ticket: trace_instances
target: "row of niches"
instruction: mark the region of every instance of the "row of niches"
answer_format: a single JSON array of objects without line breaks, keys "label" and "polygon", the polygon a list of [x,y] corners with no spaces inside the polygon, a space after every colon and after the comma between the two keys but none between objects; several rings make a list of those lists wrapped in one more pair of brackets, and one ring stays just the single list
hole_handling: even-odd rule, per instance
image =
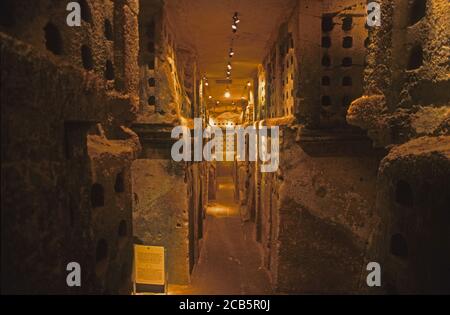
[{"label": "row of niches", "polygon": [[[341,85],[344,86],[352,86],[353,84],[353,82],[352,77],[348,76],[344,76],[341,81]],[[331,86],[331,78],[328,76],[323,76],[321,80],[321,85],[324,86]]]},{"label": "row of niches", "polygon": [[286,89],[285,93],[282,93],[282,100],[285,101],[289,100],[291,98],[289,97],[294,97],[294,89],[292,88],[287,90]]},{"label": "row of niches", "polygon": [[[415,44],[410,48],[408,52],[406,70],[414,70],[419,68],[423,65],[423,61],[424,57],[422,45],[420,44]],[[328,53],[324,53],[321,62],[322,66],[328,68],[332,66],[331,58]],[[341,66],[345,68],[353,66],[353,61],[352,57],[344,57],[341,61]]]},{"label": "row of niches", "polygon": [[145,30],[145,34],[147,41],[147,53],[148,57],[146,56],[149,60],[147,64],[148,71],[147,82],[147,104],[151,106],[156,106],[156,98],[154,89],[156,86],[156,79],[154,78],[155,62],[155,54],[156,50],[155,41],[155,31],[156,33],[155,26],[156,28],[155,22],[152,18],[146,26]]},{"label": "row of niches", "polygon": [[[281,114],[282,116],[286,116],[293,115],[294,113],[293,105],[291,104],[292,105],[288,105],[281,109]],[[269,110],[269,118],[274,118],[278,117],[276,110]]]},{"label": "row of niches", "polygon": [[[427,11],[427,4],[428,0],[415,0],[410,2],[408,22],[408,26],[412,26],[416,24],[426,17]],[[421,44],[417,43],[410,47],[407,58],[406,70],[409,71],[418,69],[423,66],[424,58],[423,49]]]},{"label": "row of niches", "polygon": [[[62,37],[57,27],[53,23],[49,22],[44,28],[45,34],[45,40],[46,48],[55,55],[61,56],[64,55],[64,47]],[[80,48],[80,53],[82,65],[85,70],[89,71],[94,70],[94,62],[92,53],[92,49],[87,45],[83,44]],[[107,80],[115,80],[115,74],[113,62],[110,60],[106,60],[104,68],[104,78]],[[112,28],[108,20],[104,26],[107,27],[108,31],[107,33],[111,33],[112,37]],[[108,27],[105,25],[110,25]]]},{"label": "row of niches", "polygon": [[[322,21],[321,28],[322,26],[322,31],[327,33],[332,31],[337,23],[335,22],[335,18],[334,14],[324,14],[322,17]],[[346,16],[342,17],[340,22],[342,30],[348,32],[346,31],[350,31],[353,27],[353,20],[352,16]]]},{"label": "row of niches", "polygon": [[[340,21],[336,21],[338,18],[333,14],[324,14],[322,17],[322,24],[321,22],[322,31],[327,33],[332,31],[336,24],[340,24],[343,31],[347,32],[352,30],[354,25],[352,16],[348,15],[340,18]],[[411,26],[417,23],[423,19],[426,15],[427,11],[427,0],[414,0],[410,2],[408,16],[408,25]]]},{"label": "row of niches", "polygon": [[[92,185],[91,190],[91,204],[92,208],[99,208],[104,206],[105,204],[105,195],[104,188],[101,184],[97,183],[96,183]],[[125,173],[121,172],[116,175],[116,177],[114,187],[114,191],[117,193],[121,193],[125,192],[125,183],[124,174]]]},{"label": "row of niches", "polygon": [[[46,48],[54,54],[57,55],[64,55],[64,46],[62,37],[58,27],[51,22],[48,22],[44,28],[46,43]],[[114,35],[113,28],[111,22],[107,19],[105,19],[104,24],[104,38],[109,41],[114,41]]]},{"label": "row of niches", "polygon": [[[110,254],[110,247],[106,239],[102,238],[97,241],[95,256],[96,261],[95,272],[97,276],[101,276],[105,274],[109,266]],[[117,245],[118,249],[122,249],[127,242],[128,237],[129,239],[128,226],[126,220],[121,220],[117,228]]]},{"label": "row of niches", "polygon": [[[329,54],[325,53],[322,58],[321,62],[322,66],[328,68],[332,66],[331,58]],[[353,58],[351,57],[346,57],[342,58],[340,66],[345,68],[350,67],[353,65]]]},{"label": "row of niches", "polygon": [[345,108],[347,108],[350,104],[352,100],[352,99],[349,95],[345,95],[341,97],[334,100],[333,99],[331,96],[327,95],[323,95],[321,98],[321,106],[324,107],[330,107],[334,105],[339,105]]},{"label": "row of niches", "polygon": [[[0,25],[9,28],[16,27],[20,21],[15,12],[19,9],[16,6],[16,0],[2,0],[0,3],[1,4],[0,11]],[[90,6],[86,0],[77,0],[80,6],[81,20],[86,23],[92,24],[93,20]]]},{"label": "row of niches", "polygon": [[[351,36],[346,36],[342,38],[342,48],[348,49],[353,47],[353,37]],[[321,44],[322,48],[331,48],[332,46],[332,40],[330,36],[324,36],[323,35]],[[366,41],[365,40],[364,45],[367,46],[368,41]]]}]

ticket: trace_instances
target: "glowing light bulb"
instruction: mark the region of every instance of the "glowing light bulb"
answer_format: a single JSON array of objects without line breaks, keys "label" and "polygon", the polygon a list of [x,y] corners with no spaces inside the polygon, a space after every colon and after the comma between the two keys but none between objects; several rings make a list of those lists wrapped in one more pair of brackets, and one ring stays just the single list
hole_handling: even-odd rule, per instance
[{"label": "glowing light bulb", "polygon": [[234,16],[233,17],[234,23],[238,24],[239,22],[240,24],[240,20],[238,16],[238,12],[235,12]]},{"label": "glowing light bulb", "polygon": [[206,80],[205,85],[205,86],[209,86],[209,84]]},{"label": "glowing light bulb", "polygon": [[248,88],[249,87],[251,86],[251,82],[249,80],[247,83]]},{"label": "glowing light bulb", "polygon": [[212,96],[211,95],[207,98],[212,99]]},{"label": "glowing light bulb", "polygon": [[238,25],[234,24],[233,23],[232,28],[233,33],[236,33],[237,31],[237,26]]},{"label": "glowing light bulb", "polygon": [[232,48],[231,47],[229,54],[229,55],[231,59],[234,55],[234,52]]},{"label": "glowing light bulb", "polygon": [[230,93],[229,89],[227,89],[224,94],[225,99],[226,98],[230,98],[231,97],[231,93]]},{"label": "glowing light bulb", "polygon": [[230,64],[229,62],[227,66],[228,70],[231,70],[232,68],[231,62]]}]

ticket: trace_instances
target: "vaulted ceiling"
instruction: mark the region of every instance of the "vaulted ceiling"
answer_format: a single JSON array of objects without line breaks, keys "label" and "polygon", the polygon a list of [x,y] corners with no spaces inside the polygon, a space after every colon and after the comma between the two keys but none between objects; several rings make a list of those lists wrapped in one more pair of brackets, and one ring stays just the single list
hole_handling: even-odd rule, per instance
[{"label": "vaulted ceiling", "polygon": [[[207,76],[209,83],[207,94],[222,102],[228,102],[240,100],[244,93],[246,84],[254,75],[258,65],[262,60],[273,37],[277,33],[279,25],[292,11],[296,1],[288,0],[166,0],[166,6],[170,21],[176,31],[177,40],[193,49],[197,52],[201,74]],[[228,100],[223,97],[228,84],[218,84],[215,80],[224,80],[226,76],[226,67],[228,62],[230,45],[234,36],[233,49],[235,54],[232,60],[232,84],[229,86],[232,97]],[[235,12],[239,13],[240,21],[237,33],[233,36],[232,29],[232,18]]]}]

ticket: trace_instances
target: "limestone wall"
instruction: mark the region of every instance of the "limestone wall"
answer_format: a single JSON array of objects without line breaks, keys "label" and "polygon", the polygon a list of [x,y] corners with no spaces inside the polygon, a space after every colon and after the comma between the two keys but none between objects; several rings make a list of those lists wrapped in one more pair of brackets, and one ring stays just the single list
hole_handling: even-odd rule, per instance
[{"label": "limestone wall", "polygon": [[134,197],[133,214],[133,221],[136,228],[134,236],[137,242],[148,245],[165,246],[167,253],[169,284],[189,284],[190,275],[198,259],[200,251],[200,240],[203,235],[203,227],[204,211],[207,205],[208,179],[205,163],[197,163],[173,162],[170,149],[177,139],[171,139],[172,128],[182,125],[192,128],[194,115],[200,114],[200,103],[197,93],[197,74],[196,56],[190,49],[180,47],[163,1],[140,1],[139,28],[139,86],[140,104],[136,119],[133,124],[133,130],[138,133],[143,147],[140,159],[134,163],[132,172]]},{"label": "limestone wall", "polygon": [[[71,28],[66,23],[66,2],[56,4],[52,1],[7,1],[2,3],[1,27],[2,163],[2,262],[2,290],[11,293],[130,293],[131,267],[130,254],[132,243],[130,165],[141,148],[136,134],[126,127],[134,118],[137,97],[135,49],[123,50],[136,44],[138,7],[135,1],[82,1],[82,26]],[[66,267],[69,262],[78,262],[81,266],[82,288],[69,288],[66,283]]]},{"label": "limestone wall", "polygon": [[448,16],[449,6],[448,1],[440,0],[418,1],[381,1],[383,20],[381,27],[370,29],[368,64],[365,73],[364,96],[353,103],[349,110],[347,117],[349,123],[366,129],[378,147],[403,143],[408,140],[420,136],[445,134],[449,128],[449,76],[450,69],[449,58],[450,54],[448,41],[450,20]]},{"label": "limestone wall", "polygon": [[133,220],[135,241],[142,244],[154,246],[164,246],[167,252],[168,272],[170,283],[189,283],[189,212],[190,208],[188,197],[191,189],[186,182],[184,165],[167,160],[159,160],[141,159],[134,162],[132,167],[133,179]]},{"label": "limestone wall", "polygon": [[449,206],[448,193],[441,188],[449,185],[448,167],[450,98],[448,93],[450,68],[448,43],[450,24],[448,13],[450,7],[448,1],[435,0],[395,1],[381,1],[383,19],[381,26],[370,30],[368,62],[365,73],[364,95],[352,103],[347,114],[347,122],[367,130],[375,146],[388,148],[390,152],[381,162],[378,173],[376,213],[381,219],[375,236],[370,248],[371,259],[379,261],[384,268],[384,293],[438,293],[449,292],[449,283],[441,279],[448,278],[447,270],[443,265],[448,265],[449,241],[443,227],[450,223],[444,209]]}]

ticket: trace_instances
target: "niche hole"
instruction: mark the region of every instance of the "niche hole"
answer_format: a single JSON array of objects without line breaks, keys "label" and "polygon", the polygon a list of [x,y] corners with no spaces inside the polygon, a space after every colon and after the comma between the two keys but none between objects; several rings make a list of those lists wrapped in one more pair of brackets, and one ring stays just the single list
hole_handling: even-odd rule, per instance
[{"label": "niche hole", "polygon": [[149,70],[154,70],[155,68],[155,63],[154,56],[152,55],[147,65]]},{"label": "niche hole", "polygon": [[82,45],[81,48],[81,54],[83,67],[88,71],[93,70],[93,59],[91,50],[88,46],[84,45]]},{"label": "niche hole", "polygon": [[62,37],[57,27],[53,24],[49,22],[45,27],[44,29],[45,33],[46,44],[46,48],[54,54],[57,55],[61,55],[63,51]]},{"label": "niche hole", "polygon": [[413,25],[420,21],[421,19],[425,17],[426,13],[427,1],[425,0],[416,0],[412,3],[410,11],[410,25]]},{"label": "niche hole", "polygon": [[352,28],[353,20],[351,16],[346,16],[348,17],[343,18],[342,23],[342,29],[345,31],[350,31]]},{"label": "niche hole", "polygon": [[90,23],[92,22],[92,16],[90,8],[86,0],[79,0],[78,3],[80,4],[81,12],[81,17],[85,22]]},{"label": "niche hole", "polygon": [[346,57],[342,59],[342,66],[345,67],[351,67],[353,62],[351,57]]},{"label": "niche hole", "polygon": [[122,193],[125,191],[124,174],[125,173],[121,172],[117,174],[116,177],[114,188],[116,193]]},{"label": "niche hole", "polygon": [[419,45],[417,45],[412,48],[409,55],[407,70],[412,70],[420,68],[423,64],[423,51],[421,46]]},{"label": "niche hole", "polygon": [[333,18],[331,15],[323,15],[322,18],[322,31],[325,32],[330,32],[333,28],[334,27]]},{"label": "niche hole", "polygon": [[156,97],[154,96],[150,96],[148,99],[148,105],[152,105],[150,106],[156,105]]},{"label": "niche hole", "polygon": [[351,36],[347,36],[343,38],[343,42],[342,44],[343,48],[347,48],[347,49],[352,47],[353,45],[353,38]]},{"label": "niche hole", "polygon": [[112,41],[113,41],[113,30],[112,25],[110,21],[111,20],[105,19],[104,26],[104,34],[106,39]]},{"label": "niche hole", "polygon": [[114,68],[112,61],[108,60],[107,61],[105,67],[105,71],[104,75],[106,80],[114,80],[115,77]]}]

